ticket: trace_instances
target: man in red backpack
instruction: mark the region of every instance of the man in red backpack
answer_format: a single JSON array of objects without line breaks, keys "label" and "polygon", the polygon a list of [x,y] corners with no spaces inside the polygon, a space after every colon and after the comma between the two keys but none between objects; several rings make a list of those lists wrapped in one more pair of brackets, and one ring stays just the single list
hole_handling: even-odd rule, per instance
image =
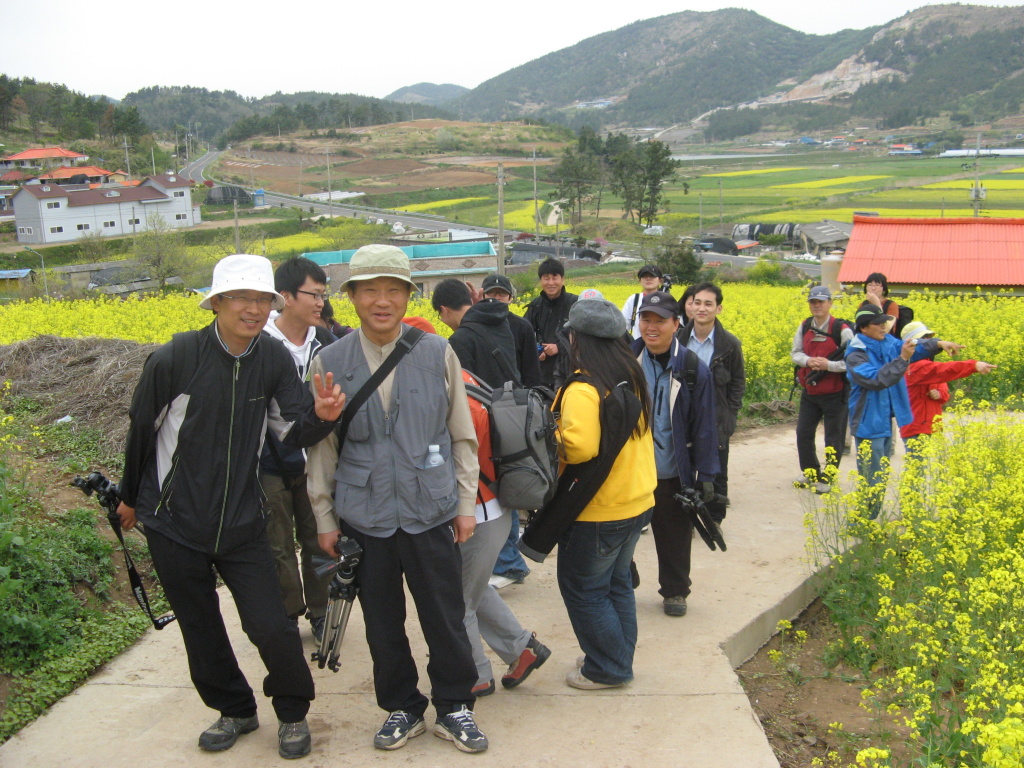
[{"label": "man in red backpack", "polygon": [[796,433],[799,462],[802,474],[796,483],[799,487],[810,487],[817,493],[828,492],[830,480],[827,473],[822,473],[815,446],[815,437],[819,423],[824,419],[826,465],[838,468],[846,436],[849,386],[845,376],[846,366],[842,351],[854,335],[849,323],[831,316],[832,296],[827,286],[819,285],[811,288],[808,300],[811,316],[804,320],[796,331],[790,356],[797,369],[797,377],[802,389]]}]

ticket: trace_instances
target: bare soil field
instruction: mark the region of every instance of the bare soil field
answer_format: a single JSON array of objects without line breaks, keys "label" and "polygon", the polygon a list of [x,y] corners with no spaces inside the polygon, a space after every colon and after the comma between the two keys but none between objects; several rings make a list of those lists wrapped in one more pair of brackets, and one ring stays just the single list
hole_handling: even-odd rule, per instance
[{"label": "bare soil field", "polygon": [[354,178],[363,178],[371,176],[386,176],[413,172],[430,168],[431,167],[412,159],[378,159],[368,158],[332,168],[332,171],[336,170],[339,174]]},{"label": "bare soil field", "polygon": [[[512,158],[500,156],[464,156],[462,157],[441,157],[425,160],[430,163],[474,166],[483,167],[495,167],[500,163],[507,167],[515,167],[530,166],[534,164],[532,158]],[[556,165],[558,161],[553,158],[537,158],[536,166]]]},{"label": "bare soil field", "polygon": [[471,186],[496,183],[494,175],[483,171],[462,170],[441,170],[406,174],[388,179],[365,179],[350,187],[353,191],[378,192],[385,190],[389,192],[414,191],[431,188]]}]

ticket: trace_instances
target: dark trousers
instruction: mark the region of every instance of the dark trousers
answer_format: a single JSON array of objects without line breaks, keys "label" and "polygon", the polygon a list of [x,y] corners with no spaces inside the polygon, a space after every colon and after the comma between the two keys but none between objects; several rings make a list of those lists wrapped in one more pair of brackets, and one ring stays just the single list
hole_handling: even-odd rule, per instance
[{"label": "dark trousers", "polygon": [[655,502],[651,522],[658,558],[659,593],[664,597],[689,596],[692,582],[689,576],[691,565],[691,546],[693,534],[693,522],[691,516],[673,496],[682,490],[679,478],[658,479],[654,494]]},{"label": "dark trousers", "polygon": [[798,456],[801,471],[813,469],[816,481],[826,480],[821,474],[821,466],[816,453],[816,434],[819,423],[823,420],[826,452],[826,466],[838,467],[843,453],[849,416],[846,389],[838,392],[825,394],[809,394],[805,391],[801,395],[796,432]]},{"label": "dark trousers", "polygon": [[256,702],[252,690],[239,667],[226,631],[216,590],[216,577],[220,575],[233,597],[246,635],[257,648],[269,674],[264,679],[264,694],[271,698],[277,717],[284,722],[298,722],[305,717],[314,694],[314,686],[297,628],[286,615],[270,548],[265,536],[225,553],[208,555],[184,546],[150,529],[146,533],[152,560],[183,637],[192,680],[204,704],[225,716],[248,717],[256,713]]},{"label": "dark trousers", "polygon": [[342,523],[344,533],[359,542],[365,552],[358,568],[359,601],[364,615],[366,636],[372,659],[377,704],[388,713],[400,710],[422,717],[427,708],[427,699],[418,689],[418,673],[405,628],[406,615],[405,584],[412,595],[429,653],[427,672],[431,686],[431,701],[440,717],[464,706],[473,707],[476,699],[470,691],[477,681],[477,672],[464,622],[465,608],[462,589],[461,558],[450,523],[439,525],[423,533],[411,534],[400,529],[387,538],[365,535]]},{"label": "dark trousers", "polygon": [[[714,480],[714,490],[717,495],[728,498],[728,474],[729,442],[728,437],[719,448],[718,452],[720,467],[720,471]],[[726,504],[718,501],[714,501],[706,505],[709,513],[716,522],[721,523],[726,516]]]}]

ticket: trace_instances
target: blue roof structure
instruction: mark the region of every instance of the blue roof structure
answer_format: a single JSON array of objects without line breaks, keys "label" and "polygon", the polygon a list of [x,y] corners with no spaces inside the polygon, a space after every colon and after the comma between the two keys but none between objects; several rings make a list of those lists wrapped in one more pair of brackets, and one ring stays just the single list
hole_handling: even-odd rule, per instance
[{"label": "blue roof structure", "polygon": [[0,280],[22,279],[28,277],[34,270],[26,268],[27,269],[5,270],[0,270]]},{"label": "blue roof structure", "polygon": [[[404,246],[400,248],[411,260],[431,258],[448,258],[462,256],[497,256],[492,243],[488,241],[475,241],[473,242],[457,242]],[[322,266],[349,263],[356,249],[349,250],[322,252],[303,253],[302,256],[311,260]]]}]

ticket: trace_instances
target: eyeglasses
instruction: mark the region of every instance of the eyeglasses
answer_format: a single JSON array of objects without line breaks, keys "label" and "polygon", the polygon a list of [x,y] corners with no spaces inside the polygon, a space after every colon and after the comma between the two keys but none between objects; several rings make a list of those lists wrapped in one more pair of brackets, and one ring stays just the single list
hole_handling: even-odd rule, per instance
[{"label": "eyeglasses", "polygon": [[261,309],[269,309],[272,305],[273,301],[273,297],[263,296],[256,298],[252,298],[241,296],[235,296],[224,294],[220,294],[223,299],[229,300],[237,304],[244,304],[246,307],[255,305]]},{"label": "eyeglasses", "polygon": [[326,302],[330,295],[326,292],[322,293],[313,292],[300,289],[297,289],[296,292],[310,296],[316,301],[322,301]]}]

